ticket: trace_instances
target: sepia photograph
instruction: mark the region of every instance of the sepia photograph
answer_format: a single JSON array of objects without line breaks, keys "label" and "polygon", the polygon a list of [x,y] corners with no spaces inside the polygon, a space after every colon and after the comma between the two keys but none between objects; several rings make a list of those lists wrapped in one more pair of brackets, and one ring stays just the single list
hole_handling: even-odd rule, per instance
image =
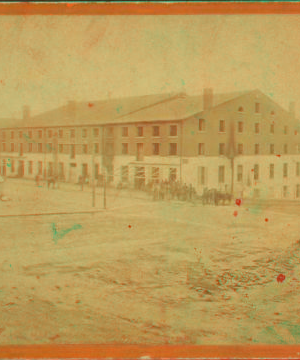
[{"label": "sepia photograph", "polygon": [[125,15],[0,15],[0,270],[0,346],[52,344],[196,345],[300,345],[300,283],[300,10],[298,14],[265,14]]}]

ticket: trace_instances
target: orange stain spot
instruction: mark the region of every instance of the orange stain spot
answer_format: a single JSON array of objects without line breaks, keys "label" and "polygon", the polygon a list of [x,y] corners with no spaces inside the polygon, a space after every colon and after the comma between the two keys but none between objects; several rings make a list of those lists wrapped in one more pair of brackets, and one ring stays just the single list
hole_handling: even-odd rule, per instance
[{"label": "orange stain spot", "polygon": [[233,215],[236,217],[238,214],[238,212],[236,211],[234,211]]},{"label": "orange stain spot", "polygon": [[92,103],[88,103],[89,108],[90,107],[93,107],[95,105]]},{"label": "orange stain spot", "polygon": [[265,218],[265,222],[268,222],[268,218]]},{"label": "orange stain spot", "polygon": [[279,154],[275,155],[278,157],[281,157],[281,155]]},{"label": "orange stain spot", "polygon": [[133,226],[129,225],[128,224],[128,228],[131,228]]}]

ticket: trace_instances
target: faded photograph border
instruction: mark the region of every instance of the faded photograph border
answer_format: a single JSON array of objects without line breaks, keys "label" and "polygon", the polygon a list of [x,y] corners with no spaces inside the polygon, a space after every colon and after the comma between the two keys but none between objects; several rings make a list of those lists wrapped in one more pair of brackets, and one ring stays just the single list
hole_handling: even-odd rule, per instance
[{"label": "faded photograph border", "polygon": [[[224,345],[208,346],[173,345],[157,346],[131,345],[122,345],[118,346],[101,344],[65,345],[55,344],[51,345],[24,345],[0,346],[0,358],[12,359],[17,358],[28,358],[32,359],[49,358],[122,358],[126,359],[141,358],[147,359],[162,358],[245,358],[300,358],[300,345]],[[174,3],[170,4],[156,3],[128,3],[119,4],[113,3],[109,4],[93,3],[44,3],[0,4],[0,16],[11,15],[29,16],[34,15],[61,15],[65,16],[90,15],[188,15],[214,14],[218,15],[227,14],[300,14],[300,3],[285,2],[271,3],[239,3],[223,2],[221,3]]]}]

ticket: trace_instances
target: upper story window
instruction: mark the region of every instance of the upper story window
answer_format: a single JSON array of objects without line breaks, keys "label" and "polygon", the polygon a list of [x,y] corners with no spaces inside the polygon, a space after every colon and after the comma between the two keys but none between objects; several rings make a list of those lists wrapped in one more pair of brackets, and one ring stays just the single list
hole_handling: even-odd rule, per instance
[{"label": "upper story window", "polygon": [[241,121],[239,121],[238,124],[238,131],[239,133],[243,133],[244,125],[245,124]]},{"label": "upper story window", "polygon": [[258,180],[259,178],[259,166],[260,165],[256,164],[254,166],[254,180]]},{"label": "upper story window", "polygon": [[270,133],[273,134],[274,134],[274,124],[270,124]]},{"label": "upper story window", "polygon": [[169,155],[177,155],[177,143],[170,143],[169,146],[170,146],[169,151]]},{"label": "upper story window", "polygon": [[87,154],[88,152],[88,146],[89,145],[86,144],[82,145],[82,150],[83,154]]},{"label": "upper story window", "polygon": [[63,144],[59,144],[59,153],[63,153]]},{"label": "upper story window", "polygon": [[274,164],[270,164],[269,173],[269,177],[270,179],[274,179],[274,168],[275,168]]},{"label": "upper story window", "polygon": [[220,120],[219,123],[219,132],[225,132],[225,120]]},{"label": "upper story window", "polygon": [[160,135],[160,127],[158,126],[153,126],[152,131],[153,136],[155,136],[155,137]]},{"label": "upper story window", "polygon": [[82,129],[82,138],[86,138],[87,136],[87,129],[83,128],[85,129]]},{"label": "upper story window", "polygon": [[237,168],[237,180],[238,182],[242,182],[243,178],[243,165],[238,165]]},{"label": "upper story window", "polygon": [[284,126],[284,133],[285,135],[288,134],[288,126]]},{"label": "upper story window", "polygon": [[203,119],[199,119],[199,131],[201,131],[202,132],[206,130],[205,124],[205,120]]},{"label": "upper story window", "polygon": [[256,102],[255,105],[255,113],[260,113],[261,109],[260,108],[260,103]]},{"label": "upper story window", "polygon": [[23,132],[21,131],[19,131],[19,139],[22,139],[23,137]]},{"label": "upper story window", "polygon": [[38,143],[38,152],[41,153],[42,153],[42,143]]},{"label": "upper story window", "polygon": [[123,143],[122,146],[122,153],[123,155],[127,155],[128,153],[128,143]]},{"label": "upper story window", "polygon": [[122,137],[128,137],[128,127],[122,127]]},{"label": "upper story window", "polygon": [[255,155],[258,155],[260,151],[259,152],[260,149],[259,144],[255,144],[255,152],[254,150]]},{"label": "upper story window", "polygon": [[14,131],[11,131],[11,139],[14,139]]},{"label": "upper story window", "polygon": [[2,151],[5,152],[6,150],[6,143],[3,143],[2,146]]},{"label": "upper story window", "polygon": [[137,135],[138,137],[142,137],[143,135],[143,127],[142,126],[138,126],[137,129]]},{"label": "upper story window", "polygon": [[52,130],[48,130],[48,137],[51,138],[52,138],[53,132],[52,134]]},{"label": "upper story window", "polygon": [[159,155],[160,145],[159,143],[153,143],[153,155]]},{"label": "upper story window", "polygon": [[243,144],[239,143],[241,144],[238,144],[237,151],[238,149],[238,154],[241,155],[243,154]]},{"label": "upper story window", "polygon": [[288,165],[289,164],[285,163],[283,165],[283,177],[288,177]]},{"label": "upper story window", "polygon": [[32,136],[32,132],[31,129],[28,133],[28,136],[31,140]]},{"label": "upper story window", "polygon": [[60,139],[61,138],[63,137],[63,129],[59,129],[58,135]]},{"label": "upper story window", "polygon": [[275,148],[274,144],[270,144],[270,154],[274,154],[275,152]]},{"label": "upper story window", "polygon": [[71,138],[75,138],[75,129],[71,129],[70,132],[70,136]]},{"label": "upper story window", "polygon": [[283,150],[284,154],[288,154],[288,144],[284,144],[284,149]]},{"label": "upper story window", "polygon": [[94,127],[93,132],[94,137],[98,137],[99,135],[99,128],[95,128]]},{"label": "upper story window", "polygon": [[38,138],[42,138],[42,130],[38,130]]},{"label": "upper story window", "polygon": [[94,143],[94,153],[97,154],[100,152],[100,147],[99,143]]},{"label": "upper story window", "polygon": [[11,143],[11,152],[14,152],[14,143]]},{"label": "upper story window", "polygon": [[225,143],[220,143],[219,146],[219,155],[225,155]]},{"label": "upper story window", "polygon": [[32,152],[33,146],[33,144],[32,143],[28,143],[28,152]]},{"label": "upper story window", "polygon": [[170,136],[177,136],[177,125],[171,125],[170,128]]},{"label": "upper story window", "polygon": [[260,132],[260,123],[255,123],[254,125],[255,129],[254,127],[255,133],[255,134],[259,134]]},{"label": "upper story window", "polygon": [[199,143],[198,146],[198,155],[205,155],[205,144],[203,143]]}]

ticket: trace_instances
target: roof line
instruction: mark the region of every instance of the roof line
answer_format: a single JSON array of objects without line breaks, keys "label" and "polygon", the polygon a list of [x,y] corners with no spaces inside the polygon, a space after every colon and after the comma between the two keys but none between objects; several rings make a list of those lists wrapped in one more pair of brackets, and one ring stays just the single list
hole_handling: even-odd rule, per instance
[{"label": "roof line", "polygon": [[179,97],[180,95],[180,93],[178,93],[168,98],[158,101],[146,106],[142,107],[138,109],[122,115],[118,117],[114,118],[114,120],[120,119],[141,111],[152,107],[157,105],[165,103],[173,100]]}]

